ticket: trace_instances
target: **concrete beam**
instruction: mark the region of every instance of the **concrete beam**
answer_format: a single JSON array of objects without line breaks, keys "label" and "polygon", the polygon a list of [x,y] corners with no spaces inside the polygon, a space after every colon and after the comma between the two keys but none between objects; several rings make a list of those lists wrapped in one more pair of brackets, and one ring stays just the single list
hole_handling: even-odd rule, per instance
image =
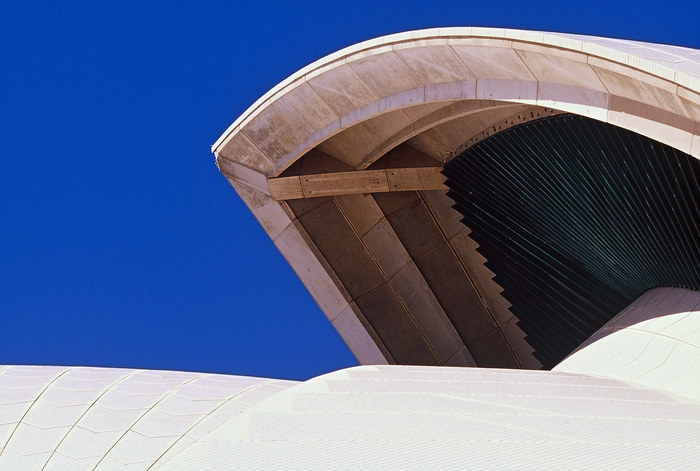
[{"label": "concrete beam", "polygon": [[396,168],[376,170],[364,170],[280,177],[268,179],[271,197],[277,201],[303,198],[397,191],[447,190],[444,184],[444,178],[441,174],[442,167],[417,167],[415,168]]}]

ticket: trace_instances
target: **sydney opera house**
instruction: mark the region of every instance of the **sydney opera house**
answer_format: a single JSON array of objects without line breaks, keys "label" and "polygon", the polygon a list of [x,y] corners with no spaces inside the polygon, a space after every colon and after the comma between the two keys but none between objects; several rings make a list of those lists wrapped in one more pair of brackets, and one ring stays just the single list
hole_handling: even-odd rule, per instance
[{"label": "sydney opera house", "polygon": [[218,168],[262,226],[361,365],[300,382],[198,373],[93,368],[5,366],[0,374],[0,469],[474,468],[479,469],[697,468],[700,456],[700,51],[680,47],[557,33],[468,27],[413,31],[370,40],[336,52],[300,70],[265,94],[231,125],[212,147]]}]

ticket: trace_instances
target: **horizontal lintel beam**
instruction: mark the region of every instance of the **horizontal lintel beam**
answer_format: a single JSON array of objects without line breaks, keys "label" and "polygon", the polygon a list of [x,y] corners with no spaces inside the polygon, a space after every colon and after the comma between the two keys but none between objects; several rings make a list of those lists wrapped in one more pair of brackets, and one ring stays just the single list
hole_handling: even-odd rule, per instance
[{"label": "horizontal lintel beam", "polygon": [[373,170],[364,170],[280,177],[268,179],[268,183],[271,197],[276,200],[284,200],[337,195],[399,191],[442,190],[447,189],[444,185],[445,178],[441,174],[442,167],[418,167],[414,168],[400,168]]}]

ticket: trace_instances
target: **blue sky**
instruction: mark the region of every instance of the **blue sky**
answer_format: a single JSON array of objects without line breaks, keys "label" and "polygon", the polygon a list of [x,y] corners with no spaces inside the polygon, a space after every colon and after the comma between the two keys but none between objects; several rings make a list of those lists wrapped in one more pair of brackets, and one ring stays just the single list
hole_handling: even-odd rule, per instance
[{"label": "blue sky", "polygon": [[6,2],[0,4],[0,363],[109,366],[185,370],[303,379],[356,363],[298,280],[214,165],[210,146],[229,124],[262,94],[301,67],[329,53],[362,40],[406,30],[442,26],[492,26],[568,32],[642,40],[700,48],[700,7],[698,2],[444,2],[269,2],[262,4],[230,2]]}]

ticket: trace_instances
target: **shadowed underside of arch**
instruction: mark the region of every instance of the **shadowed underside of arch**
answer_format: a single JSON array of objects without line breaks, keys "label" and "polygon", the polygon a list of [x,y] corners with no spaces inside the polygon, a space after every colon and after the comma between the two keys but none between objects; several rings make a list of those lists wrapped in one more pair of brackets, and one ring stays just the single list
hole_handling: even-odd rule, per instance
[{"label": "shadowed underside of arch", "polygon": [[[324,58],[299,71],[267,93],[234,122],[213,147],[218,167],[242,198],[361,363],[399,363],[539,368],[542,361],[548,366],[576,344],[546,349],[546,330],[534,316],[527,320],[499,283],[508,277],[497,271],[493,251],[488,257],[485,239],[459,220],[463,217],[453,209],[441,172],[446,162],[490,137],[541,118],[570,113],[629,130],[697,159],[700,155],[700,58],[697,50],[631,41],[553,33],[481,28],[447,28],[403,33],[361,43]],[[652,169],[665,169],[667,150],[650,156]],[[533,343],[541,330],[538,353],[533,356]],[[622,298],[613,296],[609,307],[618,306]],[[620,146],[614,139],[602,143],[606,146]],[[677,243],[688,249],[686,237]]]}]

